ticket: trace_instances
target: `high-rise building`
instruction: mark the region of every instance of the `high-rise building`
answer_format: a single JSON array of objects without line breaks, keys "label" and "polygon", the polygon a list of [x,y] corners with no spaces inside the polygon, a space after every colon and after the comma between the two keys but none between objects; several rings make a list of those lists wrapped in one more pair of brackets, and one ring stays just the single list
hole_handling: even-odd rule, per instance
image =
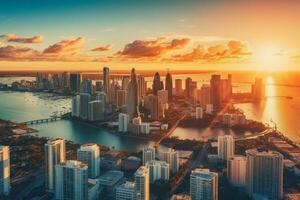
[{"label": "high-rise building", "polygon": [[236,187],[242,187],[246,186],[246,173],[247,159],[245,156],[235,155],[228,159],[227,168],[227,173],[228,179],[231,184],[232,185]]},{"label": "high-rise building", "polygon": [[166,90],[160,90],[157,92],[157,96],[160,103],[161,102],[164,109],[167,109],[168,105],[168,100],[169,102],[168,97],[168,91]]},{"label": "high-rise building", "polygon": [[145,102],[145,107],[148,111],[149,109],[150,115],[152,120],[158,120],[162,117],[164,117],[164,106],[161,99],[158,96],[151,94],[147,96],[146,95]]},{"label": "high-rise building", "polygon": [[135,183],[134,182],[130,182],[128,181],[124,183],[117,187],[116,188],[116,198],[114,199],[119,200],[136,200],[136,199]]},{"label": "high-rise building", "polygon": [[128,99],[127,94],[127,88],[126,90],[122,89],[118,89],[117,91],[116,98],[116,104],[118,108],[125,106],[126,106],[127,102],[127,97]]},{"label": "high-rise building", "polygon": [[73,73],[71,74],[70,75],[70,88],[72,93],[78,93],[80,90],[81,78],[81,74],[79,73]]},{"label": "high-rise building", "polygon": [[118,120],[118,131],[121,132],[128,132],[128,130],[129,116],[127,114],[123,113],[119,113]]},{"label": "high-rise building", "polygon": [[139,116],[139,111],[138,102],[139,104],[138,95],[138,84],[136,75],[134,67],[131,71],[131,79],[128,86],[127,106],[127,114],[129,115],[129,119],[131,123],[132,119]]},{"label": "high-rise building", "polygon": [[154,183],[157,180],[161,180],[159,179],[165,180],[169,180],[169,173],[170,169],[169,168],[169,164],[164,161],[153,160],[146,163],[146,167],[149,169],[150,175],[150,183]]},{"label": "high-rise building", "polygon": [[156,151],[154,147],[148,146],[150,147],[147,147],[143,148],[143,165],[144,165],[148,162],[154,160],[155,160],[155,151]]},{"label": "high-rise building", "polygon": [[85,144],[81,145],[79,149],[77,151],[77,159],[88,166],[88,178],[95,178],[99,176],[100,174],[100,149],[98,145],[93,143],[88,143],[90,144]]},{"label": "high-rise building", "polygon": [[149,170],[147,167],[143,166],[142,166],[137,169],[137,170],[134,174],[135,185],[136,191],[137,196],[138,194],[139,200],[150,200],[150,181]]},{"label": "high-rise building", "polygon": [[72,97],[72,116],[77,117],[81,116],[80,115],[80,95],[76,95]]},{"label": "high-rise building", "polygon": [[90,106],[88,106],[91,99],[91,95],[87,93],[80,93],[80,106],[79,108],[80,118],[86,120],[88,119],[88,107]]},{"label": "high-rise building", "polygon": [[221,80],[221,76],[219,75],[215,75],[215,74],[211,76],[210,85],[211,103],[212,103],[215,110],[219,110],[221,108],[222,102],[222,93]]},{"label": "high-rise building", "polygon": [[127,90],[128,89],[128,85],[130,81],[130,77],[128,76],[123,76],[122,79],[122,85],[121,85],[123,90]]},{"label": "high-rise building", "polygon": [[173,95],[173,83],[171,74],[168,72],[166,76],[165,84],[165,88],[168,92],[168,101],[172,101]]},{"label": "high-rise building", "polygon": [[231,99],[232,95],[232,76],[233,75],[229,74],[227,79],[221,79],[221,97],[222,101],[228,102]]},{"label": "high-rise building", "polygon": [[218,157],[223,160],[227,160],[231,157],[234,156],[235,150],[235,142],[233,136],[229,135],[224,135],[222,136],[218,136]]},{"label": "high-rise building", "polygon": [[106,104],[107,100],[107,96],[105,92],[96,92],[96,100],[98,100],[103,101],[104,105]]},{"label": "high-rise building", "polygon": [[103,71],[103,90],[106,94],[109,99],[110,96],[110,76],[109,69],[108,67],[104,67],[102,73]]},{"label": "high-rise building", "polygon": [[84,80],[81,82],[80,89],[80,93],[87,93],[91,95],[93,95],[93,89],[92,80]]},{"label": "high-rise building", "polygon": [[96,81],[96,92],[103,92],[103,81]]},{"label": "high-rise building", "polygon": [[175,79],[175,92],[177,95],[181,95],[183,93],[182,80],[183,79]]},{"label": "high-rise building", "polygon": [[196,119],[202,119],[203,117],[203,111],[202,107],[196,107],[196,114],[195,115]]},{"label": "high-rise building", "polygon": [[138,93],[139,99],[143,99],[146,95],[146,88],[147,90],[146,82],[144,76],[140,75],[138,77]]},{"label": "high-rise building", "polygon": [[253,100],[257,102],[257,101],[261,101],[265,96],[265,89],[264,85],[263,80],[262,78],[255,78],[255,82],[253,86],[252,84],[252,92]]},{"label": "high-rise building", "polygon": [[283,195],[283,156],[279,153],[275,151],[270,151],[263,149],[250,149],[246,151],[247,161],[247,189],[249,196],[253,197],[258,196],[264,197],[266,199],[275,200],[282,199]]},{"label": "high-rise building", "polygon": [[154,76],[152,88],[154,96],[155,94],[156,96],[158,91],[163,89],[163,81],[162,83],[160,79],[160,75],[157,71]]},{"label": "high-rise building", "polygon": [[103,120],[104,118],[104,112],[105,106],[103,101],[97,100],[92,101],[88,102],[88,120],[91,121],[96,121]]},{"label": "high-rise building", "polygon": [[45,151],[45,181],[46,189],[53,192],[55,188],[55,165],[65,162],[65,141],[62,139],[52,139],[54,140],[49,140],[45,145],[44,147]]},{"label": "high-rise building", "polygon": [[62,75],[61,80],[62,78],[62,86],[64,89],[68,89],[69,91],[70,87],[70,73],[68,72],[63,72]]},{"label": "high-rise building", "polygon": [[218,174],[210,171],[209,169],[203,169],[197,168],[191,172],[190,179],[190,194],[191,200],[218,200]]},{"label": "high-rise building", "polygon": [[160,160],[167,162],[169,164],[170,170],[173,174],[177,173],[179,169],[179,155],[177,151],[171,148],[168,148],[168,150],[162,150],[160,153]]},{"label": "high-rise building", "polygon": [[206,104],[207,105],[211,103],[210,86],[207,84],[203,84],[201,87],[200,103],[202,108],[206,108]]},{"label": "high-rise building", "polygon": [[0,146],[0,197],[9,195],[11,187],[10,184],[10,151],[8,146]]},{"label": "high-rise building", "polygon": [[195,102],[196,101],[197,91],[197,83],[196,81],[192,81],[192,80],[189,76],[185,81],[185,88],[186,86],[185,91],[186,99],[191,102]]},{"label": "high-rise building", "polygon": [[70,160],[66,162],[58,164],[55,167],[55,199],[58,200],[64,200],[68,199],[77,200],[84,200],[88,199],[88,166],[85,164],[79,161],[75,160]]}]

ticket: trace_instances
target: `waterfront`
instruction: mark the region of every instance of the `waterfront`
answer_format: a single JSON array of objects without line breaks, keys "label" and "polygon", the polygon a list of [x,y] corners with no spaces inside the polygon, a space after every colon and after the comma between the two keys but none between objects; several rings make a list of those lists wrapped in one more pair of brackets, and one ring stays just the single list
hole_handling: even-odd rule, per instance
[{"label": "waterfront", "polygon": [[[249,91],[251,87],[250,83],[255,79],[253,78],[259,75],[264,77],[267,83],[266,90],[266,94],[267,98],[262,102],[258,104],[250,103],[237,104],[236,106],[244,111],[248,118],[268,123],[272,126],[275,125],[269,122],[271,118],[276,123],[279,130],[294,141],[300,141],[299,133],[300,125],[297,121],[300,108],[300,84],[299,73],[292,76],[287,75],[284,77],[273,74],[265,74],[243,73],[233,73],[234,91]],[[0,97],[1,101],[0,108],[0,118],[7,119],[18,122],[48,117],[54,112],[64,112],[70,110],[70,98],[60,97],[45,93],[15,92],[8,92],[0,91]],[[56,122],[36,125],[32,126],[40,132],[36,133],[41,136],[52,137],[61,137],[78,143],[95,142],[119,150],[125,149],[134,151],[141,149],[144,145],[148,145],[150,142],[143,140],[118,136],[113,134],[106,130],[92,127],[85,124],[65,120]],[[178,127],[172,135],[184,139],[190,139],[203,140],[225,134],[231,134],[235,136],[243,135],[248,133],[235,133],[231,130],[212,129],[191,129]],[[174,79],[190,77],[198,82],[198,88],[203,83],[208,83],[211,73],[202,73],[204,74],[181,75],[174,75]],[[293,97],[291,100],[282,96],[289,96]],[[6,82],[1,77],[0,82]],[[13,77],[5,80],[15,80]],[[148,77],[147,80],[152,80],[152,77]],[[228,73],[222,73],[224,76]]]}]

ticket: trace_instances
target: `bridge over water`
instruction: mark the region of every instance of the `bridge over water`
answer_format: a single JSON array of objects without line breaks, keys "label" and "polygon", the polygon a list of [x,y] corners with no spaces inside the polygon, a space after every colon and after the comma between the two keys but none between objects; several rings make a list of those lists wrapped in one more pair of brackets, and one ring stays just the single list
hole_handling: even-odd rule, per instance
[{"label": "bridge over water", "polygon": [[58,116],[54,116],[47,118],[33,120],[22,122],[20,123],[23,124],[28,125],[32,125],[44,123],[54,122],[57,121],[70,118],[71,117],[71,113],[65,113],[65,114]]}]

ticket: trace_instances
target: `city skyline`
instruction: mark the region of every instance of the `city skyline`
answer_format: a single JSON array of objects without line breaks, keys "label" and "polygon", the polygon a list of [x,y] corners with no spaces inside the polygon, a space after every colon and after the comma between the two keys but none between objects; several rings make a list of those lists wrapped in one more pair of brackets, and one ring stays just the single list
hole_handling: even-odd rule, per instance
[{"label": "city skyline", "polygon": [[205,70],[249,70],[264,71],[274,70],[299,71],[300,54],[298,36],[300,32],[296,19],[300,17],[300,5],[295,1],[243,1],[235,2],[230,0],[221,2],[197,1],[192,0],[187,2],[178,1],[150,2],[132,0],[128,1],[105,2],[93,1],[79,1],[75,4],[67,0],[54,2],[46,1],[42,4],[35,0],[28,2],[1,2],[0,26],[4,27],[0,34],[0,71],[21,70],[83,70],[96,70],[102,65],[108,65],[114,70],[127,70],[134,66],[138,70],[157,70],[162,68],[174,70]]}]

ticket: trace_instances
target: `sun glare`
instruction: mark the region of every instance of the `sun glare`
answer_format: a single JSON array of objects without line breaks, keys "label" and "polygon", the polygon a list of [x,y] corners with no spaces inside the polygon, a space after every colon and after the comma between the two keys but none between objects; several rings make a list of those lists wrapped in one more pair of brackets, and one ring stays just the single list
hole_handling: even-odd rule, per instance
[{"label": "sun glare", "polygon": [[287,68],[288,60],[288,59],[283,50],[277,47],[271,45],[267,45],[260,48],[257,52],[257,60],[258,66],[260,69],[261,70],[273,71],[280,70],[284,70]]}]

